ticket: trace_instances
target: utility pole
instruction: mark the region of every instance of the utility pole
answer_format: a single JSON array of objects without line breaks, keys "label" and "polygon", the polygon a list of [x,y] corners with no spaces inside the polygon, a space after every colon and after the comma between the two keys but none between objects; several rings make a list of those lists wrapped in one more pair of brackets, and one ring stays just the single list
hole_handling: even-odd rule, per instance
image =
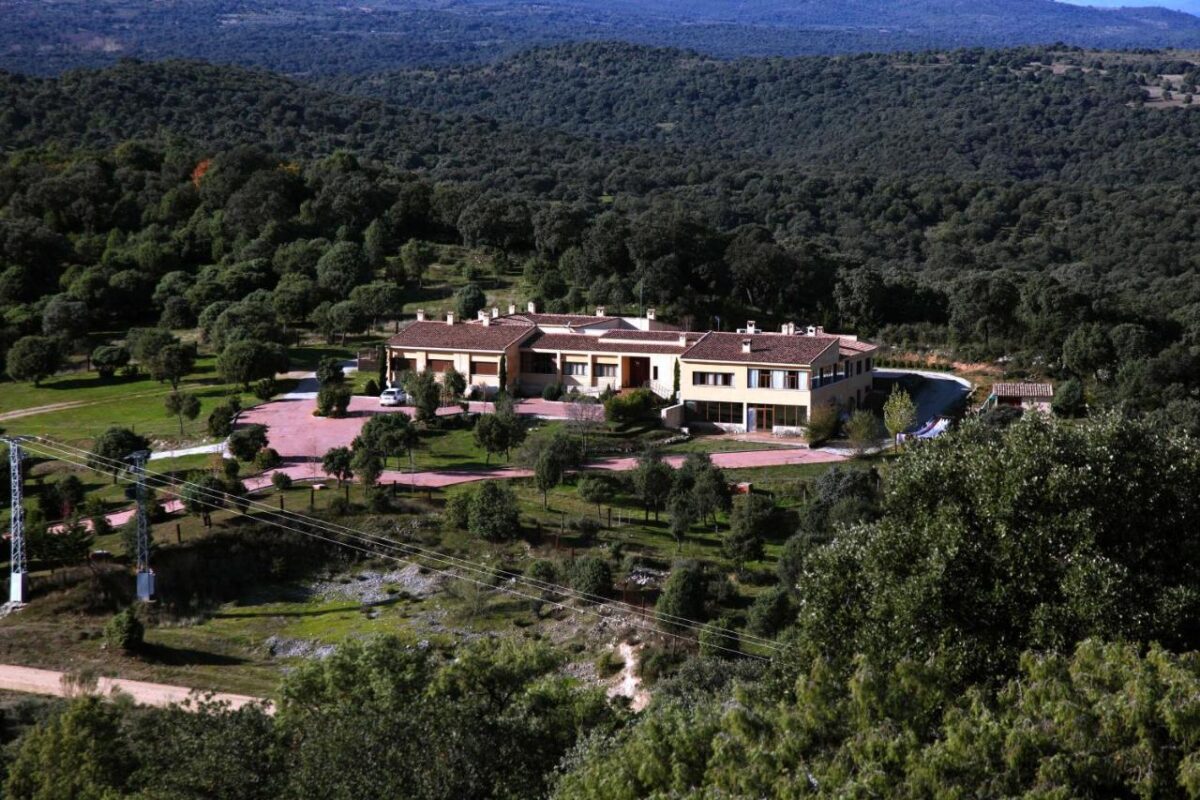
[{"label": "utility pole", "polygon": [[26,583],[27,569],[26,550],[24,530],[22,452],[20,445],[21,437],[7,437],[3,439],[9,446],[11,507],[10,538],[11,551],[10,564],[10,603],[19,605],[27,602],[27,588]]},{"label": "utility pole", "polygon": [[143,450],[131,454],[128,458],[132,461],[136,484],[136,494],[137,508],[136,512],[137,530],[136,553],[137,571],[136,584],[137,596],[140,601],[149,601],[154,598],[155,590],[154,575],[150,568],[150,537],[145,476],[145,464],[149,457],[149,451]]}]

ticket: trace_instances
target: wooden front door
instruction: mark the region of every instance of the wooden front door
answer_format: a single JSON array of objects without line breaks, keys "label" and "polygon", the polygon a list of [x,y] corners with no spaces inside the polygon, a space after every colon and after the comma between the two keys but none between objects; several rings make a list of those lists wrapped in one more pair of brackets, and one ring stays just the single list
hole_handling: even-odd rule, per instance
[{"label": "wooden front door", "polygon": [[646,385],[650,378],[650,362],[649,358],[643,357],[632,357],[628,359],[629,364],[628,373],[628,382],[625,388],[638,388]]},{"label": "wooden front door", "polygon": [[756,405],[752,406],[747,406],[750,412],[747,416],[747,428],[748,432],[761,431],[772,431],[774,426],[774,410],[772,406],[768,405]]}]

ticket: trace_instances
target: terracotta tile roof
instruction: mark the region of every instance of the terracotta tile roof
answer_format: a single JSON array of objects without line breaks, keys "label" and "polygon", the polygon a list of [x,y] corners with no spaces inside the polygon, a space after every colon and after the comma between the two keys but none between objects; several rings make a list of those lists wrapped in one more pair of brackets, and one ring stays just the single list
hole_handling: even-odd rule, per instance
[{"label": "terracotta tile roof", "polygon": [[852,356],[875,351],[879,348],[877,345],[850,337],[842,336],[840,339],[839,349],[842,356]]},{"label": "terracotta tile roof", "polygon": [[607,341],[605,336],[600,337],[583,334],[560,334],[539,332],[522,344],[522,349],[586,352],[596,352],[618,354],[666,355],[682,353],[685,348],[677,343],[671,344],[663,342]]},{"label": "terracotta tile roof", "polygon": [[1046,383],[1015,382],[1013,383],[997,383],[992,386],[991,393],[999,397],[1033,398],[1038,399],[1051,399],[1055,393],[1052,384]]},{"label": "terracotta tile roof", "polygon": [[605,333],[600,336],[601,341],[624,342],[644,342],[677,343],[681,335],[686,337],[688,343],[694,343],[704,335],[700,332],[688,332],[659,330],[654,331],[628,330],[620,329]]},{"label": "terracotta tile roof", "polygon": [[600,323],[609,323],[620,320],[616,317],[579,314],[520,313],[498,318],[500,320],[508,320],[541,326],[548,326],[578,328],[587,327]]},{"label": "terracotta tile roof", "polygon": [[[683,353],[682,358],[691,360],[794,365],[808,365],[827,349],[839,343],[841,338],[832,335],[820,336],[776,334],[746,334],[719,332],[709,332]],[[742,341],[750,339],[751,345],[749,354],[742,351]]]},{"label": "terracotta tile roof", "polygon": [[390,346],[420,349],[455,350],[486,352],[501,352],[529,335],[537,329],[530,325],[490,325],[457,323],[452,326],[443,322],[423,321],[413,323],[387,341]]}]

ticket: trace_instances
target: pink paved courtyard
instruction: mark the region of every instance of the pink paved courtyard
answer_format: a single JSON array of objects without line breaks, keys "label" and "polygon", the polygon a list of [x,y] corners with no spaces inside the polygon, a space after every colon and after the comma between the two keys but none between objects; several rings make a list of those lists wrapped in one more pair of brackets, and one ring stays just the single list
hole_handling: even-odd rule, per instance
[{"label": "pink paved courtyard", "polygon": [[[413,413],[409,407],[380,407],[374,398],[354,397],[346,418],[336,419],[316,417],[311,414],[316,402],[312,398],[280,399],[250,409],[241,416],[239,425],[266,424],[271,445],[285,461],[280,470],[298,481],[328,482],[333,480],[321,471],[320,460],[329,448],[350,445],[372,414]],[[411,473],[394,470],[385,471],[380,478],[381,483],[422,488],[439,488],[483,480],[531,477],[529,470],[511,466],[498,465],[483,469],[452,469]],[[797,446],[737,452],[714,453],[710,455],[715,466],[729,469],[837,462],[847,458],[840,453]],[[517,413],[547,419],[566,419],[563,403],[531,399],[518,401]],[[636,465],[636,457],[594,459],[585,469],[618,472],[632,470]],[[271,486],[270,472],[244,481],[249,490],[257,491]],[[133,509],[129,509],[108,515],[114,525],[123,524],[133,516]],[[172,514],[183,508],[177,499],[163,501],[164,510]],[[469,405],[472,412],[492,411],[491,403],[474,402]],[[683,463],[685,456],[673,455],[664,459],[675,468]],[[442,416],[460,413],[459,407],[446,407],[439,412]]]},{"label": "pink paved courtyard", "polygon": [[[321,457],[330,448],[350,445],[369,417],[375,414],[402,413],[413,414],[410,407],[380,407],[374,398],[357,396],[352,399],[347,418],[333,419],[312,416],[315,401],[311,398],[278,400],[255,407],[242,414],[239,425],[262,424],[267,426],[271,444],[285,460],[282,470],[297,480],[329,480],[320,468]],[[797,447],[712,454],[713,463],[723,468],[744,468],[842,461],[846,457],[836,453]],[[506,466],[498,466],[491,469],[456,469],[410,473],[391,470],[380,476],[383,482],[434,488],[487,479],[528,477],[531,473],[527,470]],[[533,399],[517,400],[517,413],[547,419],[563,419],[567,417],[564,403]],[[632,469],[636,462],[635,457],[598,459],[588,464],[589,469],[620,471]],[[492,410],[492,403],[474,402],[469,405],[472,412],[486,412]],[[438,414],[449,415],[459,413],[460,408],[444,407]],[[683,460],[683,456],[671,456],[666,461],[677,467]]]}]

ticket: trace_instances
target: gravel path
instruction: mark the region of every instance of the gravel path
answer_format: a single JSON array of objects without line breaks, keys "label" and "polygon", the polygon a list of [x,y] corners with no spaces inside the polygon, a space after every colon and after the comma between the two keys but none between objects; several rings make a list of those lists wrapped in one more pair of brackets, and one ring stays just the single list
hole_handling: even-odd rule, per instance
[{"label": "gravel path", "polygon": [[[111,678],[99,678],[96,690],[99,694],[106,695],[114,691],[119,691],[129,695],[140,705],[165,706],[181,703],[200,690],[185,687],[131,680]],[[0,665],[0,689],[18,692],[64,697],[69,694],[63,684],[64,672],[9,665]],[[250,703],[261,702],[262,698],[226,693],[217,693],[212,696],[213,700],[227,702],[234,708],[239,708]]]}]

